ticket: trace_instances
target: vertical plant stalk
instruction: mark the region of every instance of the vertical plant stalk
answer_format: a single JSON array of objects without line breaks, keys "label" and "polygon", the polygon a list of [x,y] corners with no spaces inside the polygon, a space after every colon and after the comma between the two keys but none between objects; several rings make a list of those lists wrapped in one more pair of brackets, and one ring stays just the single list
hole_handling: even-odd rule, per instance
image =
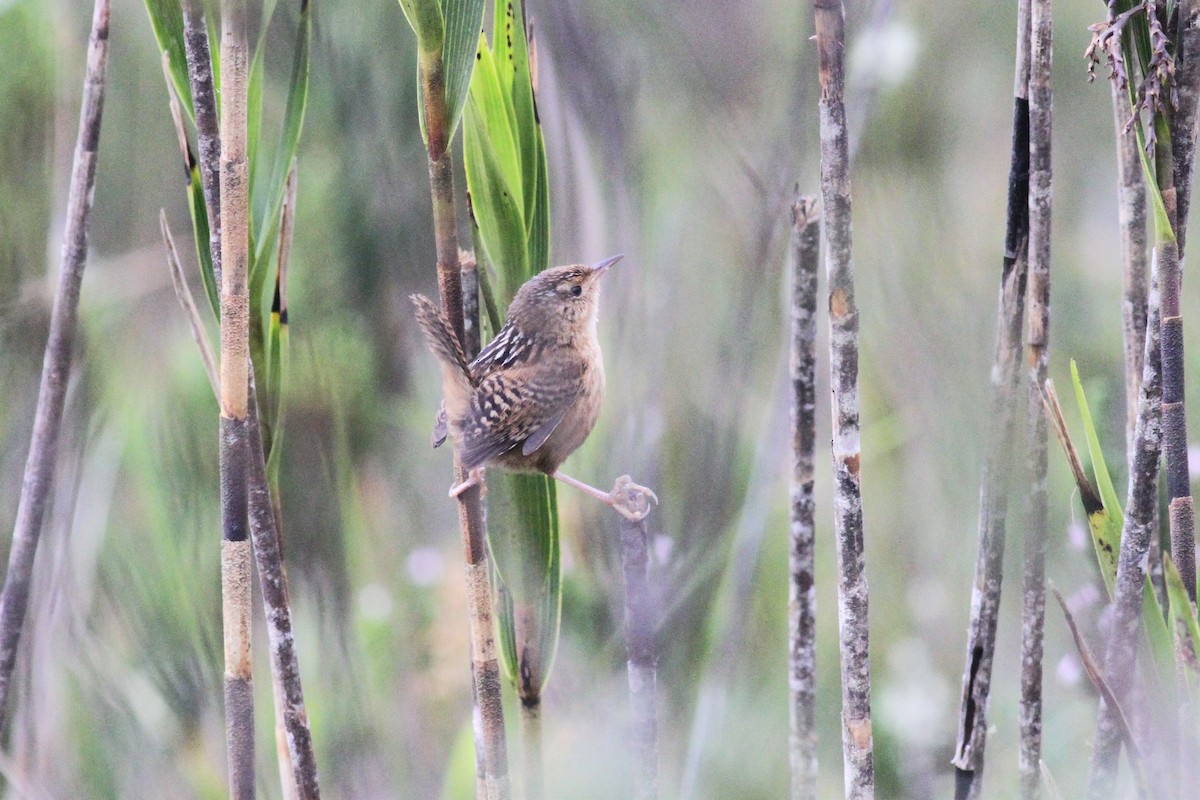
[{"label": "vertical plant stalk", "polygon": [[[475,757],[483,760],[488,796],[491,800],[508,800],[511,794],[493,606],[481,489],[475,485],[458,496],[459,521],[463,540],[470,629],[473,688],[478,710],[484,750]],[[436,248],[439,296],[443,311],[461,342],[465,341],[462,287],[456,224],[452,162],[448,136],[448,116],[441,49],[430,52],[422,51],[419,57],[419,69],[426,126],[428,157]],[[467,477],[457,450],[454,459],[455,482],[461,484]]]},{"label": "vertical plant stalk", "polygon": [[[1136,446],[1136,424],[1144,355],[1149,274],[1149,256],[1147,233],[1147,197],[1136,131],[1128,124],[1130,117],[1128,93],[1116,80],[1110,80],[1117,154],[1118,178],[1117,190],[1123,278],[1123,301],[1122,306],[1126,407],[1126,460],[1131,459]],[[1151,537],[1150,570],[1152,582],[1161,598],[1166,602],[1159,540],[1156,535]]]},{"label": "vertical plant stalk", "polygon": [[861,458],[858,395],[858,310],[855,304],[853,269],[851,258],[851,191],[847,129],[844,102],[844,11],[841,0],[814,0],[814,15],[819,64],[820,97],[819,101],[823,211],[825,216],[826,262],[829,289],[834,487],[836,549],[839,573],[838,596],[842,690],[842,733],[846,797],[854,799],[874,797],[873,742],[870,701],[868,590],[865,569],[860,466]]},{"label": "vertical plant stalk", "polygon": [[288,588],[271,492],[268,483],[257,404],[257,393],[251,370],[249,390],[249,517],[269,637],[271,660],[278,695],[276,706],[281,709],[282,723],[286,736],[287,756],[292,768],[296,796],[305,800],[317,800],[320,796],[317,768],[305,705],[292,625]]},{"label": "vertical plant stalk", "polygon": [[1177,4],[1178,20],[1174,77],[1177,101],[1172,122],[1173,176],[1176,192],[1176,206],[1177,210],[1176,235],[1181,260],[1185,254],[1185,240],[1194,168],[1197,133],[1197,109],[1200,102],[1200,5],[1194,0],[1182,0]]},{"label": "vertical plant stalk", "polygon": [[1117,149],[1118,183],[1117,191],[1123,274],[1123,330],[1126,386],[1127,454],[1131,454],[1134,448],[1139,392],[1142,375],[1142,360],[1144,355],[1149,264],[1146,227],[1147,219],[1146,191],[1135,130],[1126,126],[1130,116],[1128,94],[1116,81],[1110,81]]},{"label": "vertical plant stalk", "polygon": [[251,547],[247,526],[248,390],[249,371],[248,230],[249,211],[247,155],[247,73],[248,55],[245,0],[222,0],[221,21],[222,98],[220,132],[221,261],[223,266],[220,288],[220,473],[223,538],[221,551],[224,642],[226,739],[231,797],[240,800],[255,797],[254,754],[254,717],[251,662]]},{"label": "vertical plant stalk", "polygon": [[792,392],[793,461],[790,491],[791,512],[789,606],[790,767],[792,800],[816,800],[818,767],[815,712],[816,674],[815,511],[814,486],[815,456],[815,349],[820,227],[815,198],[798,195],[792,207],[792,228],[791,245],[794,271],[791,313],[791,354],[790,365]]},{"label": "vertical plant stalk", "polygon": [[1010,435],[1016,410],[1016,388],[1020,377],[1021,345],[1028,263],[1030,123],[1029,99],[1031,15],[1029,0],[1020,0],[1018,4],[1014,92],[1014,111],[1005,242],[1000,287],[994,361],[992,369],[987,446],[980,488],[979,543],[973,588],[956,748],[952,762],[956,769],[956,799],[977,798],[981,790],[987,729],[986,719],[1002,584],[1010,468],[1012,457]]},{"label": "vertical plant stalk", "polygon": [[655,624],[653,599],[649,583],[648,533],[644,519],[633,522],[622,515],[620,525],[620,552],[623,576],[625,605],[624,620],[628,651],[628,673],[632,719],[633,743],[635,758],[635,800],[655,800],[658,796],[658,757],[656,712],[655,708],[657,673],[654,637]]},{"label": "vertical plant stalk", "polygon": [[220,145],[217,110],[208,31],[205,21],[203,5],[199,0],[182,0],[185,50],[196,125],[200,176],[208,215],[209,245],[215,283],[221,285]]},{"label": "vertical plant stalk", "polygon": [[73,160],[63,237],[62,264],[54,299],[29,452],[26,463],[3,589],[0,593],[0,732],[4,729],[14,666],[27,608],[35,556],[52,483],[76,327],[81,282],[87,254],[87,245],[106,81],[110,0],[96,0],[88,46],[79,124]]},{"label": "vertical plant stalk", "polygon": [[[1162,418],[1170,535],[1173,558],[1192,603],[1196,601],[1196,552],[1194,510],[1187,456],[1187,427],[1184,403],[1184,352],[1183,323],[1180,302],[1183,251],[1195,146],[1196,104],[1200,66],[1192,63],[1200,59],[1197,42],[1195,3],[1181,3],[1179,17],[1181,46],[1176,54],[1178,70],[1175,85],[1181,101],[1172,121],[1169,158],[1160,153],[1156,161],[1157,177],[1174,235],[1173,241],[1157,236],[1155,252],[1161,296]],[[1176,131],[1182,141],[1174,141]],[[1193,53],[1185,52],[1189,44]]]},{"label": "vertical plant stalk", "polygon": [[[1139,643],[1144,580],[1157,500],[1158,465],[1164,431],[1163,427],[1160,308],[1158,286],[1159,262],[1155,259],[1148,305],[1148,320],[1144,351],[1144,363],[1139,399],[1135,445],[1130,462],[1130,477],[1118,563],[1113,605],[1114,609],[1104,664],[1107,682],[1118,704],[1127,706]],[[1099,708],[1087,797],[1093,800],[1112,797],[1114,793],[1122,732],[1118,708],[1113,708],[1102,699]]]},{"label": "vertical plant stalk", "polygon": [[1030,49],[1029,102],[1030,145],[1028,263],[1028,397],[1030,490],[1028,495],[1029,517],[1024,538],[1021,694],[1019,714],[1020,741],[1018,764],[1022,798],[1035,800],[1039,795],[1041,777],[1043,648],[1046,592],[1045,568],[1048,516],[1047,482],[1048,462],[1048,432],[1042,391],[1047,379],[1050,314],[1050,253],[1052,191],[1051,150],[1052,96],[1051,86],[1052,38],[1051,0],[1032,0]]}]

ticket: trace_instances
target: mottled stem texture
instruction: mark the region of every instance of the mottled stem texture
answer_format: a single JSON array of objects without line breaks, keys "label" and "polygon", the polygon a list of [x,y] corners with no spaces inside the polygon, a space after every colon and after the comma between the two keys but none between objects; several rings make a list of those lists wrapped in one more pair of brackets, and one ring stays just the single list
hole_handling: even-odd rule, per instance
[{"label": "mottled stem texture", "polygon": [[1011,441],[1021,363],[1021,345],[1028,266],[1030,127],[1029,97],[1031,16],[1029,0],[1018,2],[1013,129],[1008,190],[1008,205],[989,411],[987,446],[981,480],[977,563],[973,584],[956,747],[952,762],[956,770],[956,800],[980,797],[987,730],[987,712],[1000,601],[1008,505],[1009,479],[1013,457]]},{"label": "mottled stem texture", "polygon": [[221,109],[220,192],[223,226],[221,241],[222,280],[220,286],[220,440],[219,453],[223,539],[221,548],[226,734],[230,795],[235,800],[249,800],[255,796],[254,744],[254,719],[251,656],[251,544],[248,537],[247,476],[249,445],[247,422],[249,368],[248,235],[249,211],[247,153],[247,77],[248,51],[245,0],[223,0],[221,18],[222,105]]},{"label": "mottled stem texture", "polygon": [[29,452],[26,463],[3,588],[0,592],[0,732],[4,727],[17,650],[27,610],[35,556],[53,478],[75,334],[82,276],[85,264],[105,88],[110,8],[109,0],[96,0],[88,47],[80,116],[66,209],[61,269],[54,299]]},{"label": "mottled stem texture", "polygon": [[1147,234],[1147,200],[1136,130],[1127,124],[1130,117],[1128,92],[1114,80],[1109,82],[1111,87],[1116,145],[1118,181],[1117,189],[1123,283],[1123,332],[1126,396],[1126,433],[1127,455],[1133,453],[1145,341],[1146,313],[1149,267],[1149,254]]},{"label": "mottled stem texture", "polygon": [[873,741],[870,698],[868,594],[865,566],[860,466],[861,457],[858,395],[859,319],[854,297],[854,281],[851,254],[851,188],[844,98],[845,68],[844,8],[840,0],[814,0],[814,15],[819,64],[820,102],[821,179],[826,245],[826,265],[829,290],[835,530],[838,571],[838,605],[842,691],[842,735],[846,797],[855,800],[874,797]]},{"label": "mottled stem texture", "polygon": [[658,763],[656,703],[657,667],[654,638],[655,622],[654,605],[649,582],[648,534],[644,520],[632,521],[622,516],[620,528],[620,550],[624,587],[624,621],[628,652],[628,673],[632,719],[632,738],[635,757],[635,784],[634,799],[639,800],[655,800],[658,796]]},{"label": "mottled stem texture", "polygon": [[814,492],[815,458],[815,351],[820,227],[815,198],[798,195],[792,207],[791,251],[793,269],[790,364],[793,459],[790,489],[790,574],[788,604],[789,634],[789,702],[791,790],[791,800],[816,800],[818,771],[815,713],[816,679],[815,503]]},{"label": "mottled stem texture", "polygon": [[1184,403],[1184,340],[1180,298],[1187,209],[1190,201],[1190,180],[1194,164],[1196,112],[1200,77],[1200,52],[1195,2],[1180,3],[1177,42],[1175,84],[1179,100],[1171,123],[1171,159],[1158,158],[1158,181],[1175,236],[1174,242],[1156,237],[1155,249],[1161,297],[1162,424],[1172,557],[1192,601],[1196,601],[1196,553],[1194,510],[1187,453],[1187,427]]},{"label": "mottled stem texture", "polygon": [[256,389],[252,370],[250,375],[248,429],[250,441],[249,452],[249,519],[268,631],[272,669],[280,694],[283,723],[297,796],[303,800],[318,800],[320,796],[317,768],[304,700],[301,678],[293,633],[288,588],[271,494],[268,482],[258,413]]},{"label": "mottled stem texture", "polygon": [[[1144,584],[1150,540],[1154,532],[1154,510],[1157,500],[1158,464],[1163,439],[1161,346],[1159,319],[1160,310],[1157,280],[1160,268],[1156,259],[1148,306],[1148,321],[1144,350],[1144,365],[1139,397],[1135,444],[1130,461],[1130,475],[1113,602],[1113,613],[1104,663],[1104,674],[1116,702],[1125,708],[1131,690],[1138,648],[1143,636],[1140,632]],[[1100,703],[1087,796],[1091,800],[1114,797],[1122,733],[1117,709],[1112,708],[1102,699]]]},{"label": "mottled stem texture", "polygon": [[[482,761],[488,800],[507,800],[512,797],[501,695],[500,670],[495,635],[494,615],[481,488],[475,485],[458,495],[459,522],[463,540],[469,612],[473,689],[480,728],[476,738],[483,743],[482,751],[476,750],[477,768]],[[439,51],[420,53],[419,68],[427,134],[428,159],[436,249],[439,296],[443,311],[461,342],[465,341],[462,288],[457,237],[452,159],[449,145],[442,55]],[[455,483],[463,483],[467,476],[456,451],[454,463]]]},{"label": "mottled stem texture", "polygon": [[221,286],[221,271],[220,154],[220,143],[208,29],[201,0],[183,0],[184,42],[197,134],[199,157],[199,169],[208,217],[211,255],[215,284]]},{"label": "mottled stem texture", "polygon": [[1048,516],[1047,482],[1048,460],[1048,432],[1042,391],[1047,379],[1050,318],[1051,161],[1052,94],[1051,89],[1052,43],[1051,0],[1032,0],[1031,23],[1029,90],[1030,157],[1027,309],[1028,313],[1028,415],[1030,487],[1023,553],[1022,654],[1019,719],[1020,739],[1018,766],[1022,798],[1034,800],[1039,797],[1041,780],[1043,648],[1046,594],[1045,568]]}]

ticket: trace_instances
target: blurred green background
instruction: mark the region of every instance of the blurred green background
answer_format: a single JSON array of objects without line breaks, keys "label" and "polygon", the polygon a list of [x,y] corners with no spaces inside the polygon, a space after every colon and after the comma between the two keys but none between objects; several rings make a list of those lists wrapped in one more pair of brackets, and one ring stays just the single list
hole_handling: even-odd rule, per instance
[{"label": "blurred green background", "polygon": [[[779,798],[787,791],[787,241],[792,191],[819,192],[815,63],[809,4],[774,0],[639,5],[607,0],[531,0],[552,188],[554,262],[568,263],[628,254],[607,280],[601,323],[610,391],[599,426],[567,470],[602,487],[624,472],[657,489],[653,575],[660,601],[660,735],[665,797]],[[436,797],[470,775],[466,613],[448,453],[427,447],[440,384],[408,311],[407,294],[435,290],[426,160],[415,117],[414,39],[396,3],[318,3],[289,292],[292,352],[282,483],[286,550],[305,688],[326,796],[351,798]],[[78,348],[53,501],[41,544],[6,757],[9,796],[218,798],[224,794],[215,403],[169,283],[156,216],[165,207],[191,275],[195,275],[181,168],[155,41],[139,0],[114,0],[108,90]],[[853,172],[855,253],[862,332],[863,465],[879,797],[948,797],[971,582],[1009,155],[1015,3],[883,2],[848,6],[850,116],[858,146]],[[0,0],[0,533],[12,530],[59,253],[91,4],[71,0]],[[1052,375],[1066,387],[1069,356],[1077,359],[1123,497],[1123,409],[1112,114],[1107,86],[1087,84],[1082,54],[1103,5],[1075,0],[1056,3]],[[615,522],[592,502],[564,489],[564,636],[543,703],[549,795],[558,798],[628,797],[632,784]],[[1045,761],[1067,797],[1080,791],[1096,706],[1057,608],[1047,608]],[[1015,794],[1021,498],[1016,497],[997,661],[985,797]],[[819,710],[823,797],[841,794],[835,573],[828,469],[818,470]],[[1062,457],[1052,448],[1050,575],[1095,636],[1099,580]],[[297,3],[282,0],[268,51],[267,114],[281,114]],[[261,797],[278,797],[263,627],[256,660]],[[817,441],[829,442],[826,356],[821,355]]]}]

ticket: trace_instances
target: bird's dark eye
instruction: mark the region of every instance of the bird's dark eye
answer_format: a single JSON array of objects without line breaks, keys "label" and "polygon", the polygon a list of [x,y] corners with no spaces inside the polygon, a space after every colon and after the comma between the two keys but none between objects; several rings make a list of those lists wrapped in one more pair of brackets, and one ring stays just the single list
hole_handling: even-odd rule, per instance
[{"label": "bird's dark eye", "polygon": [[570,291],[571,295],[577,297],[581,296],[582,292],[582,286],[578,285],[574,285]]}]

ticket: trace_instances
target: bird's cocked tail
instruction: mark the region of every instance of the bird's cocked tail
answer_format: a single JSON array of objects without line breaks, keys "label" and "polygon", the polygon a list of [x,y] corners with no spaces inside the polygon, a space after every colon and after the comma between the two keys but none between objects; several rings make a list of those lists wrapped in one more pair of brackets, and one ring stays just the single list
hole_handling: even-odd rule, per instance
[{"label": "bird's cocked tail", "polygon": [[409,297],[415,306],[417,319],[430,349],[441,365],[443,377],[443,395],[447,417],[451,420],[461,419],[465,415],[472,389],[469,366],[460,342],[447,320],[430,299],[420,294],[414,294]]}]

